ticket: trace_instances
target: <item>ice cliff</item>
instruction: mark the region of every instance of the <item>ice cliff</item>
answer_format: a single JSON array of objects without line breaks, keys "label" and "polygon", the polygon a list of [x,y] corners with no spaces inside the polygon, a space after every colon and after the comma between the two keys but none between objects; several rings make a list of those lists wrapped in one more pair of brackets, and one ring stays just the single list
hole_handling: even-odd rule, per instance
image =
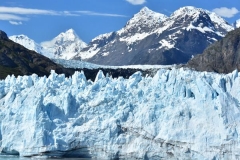
[{"label": "ice cliff", "polygon": [[70,78],[52,72],[48,78],[35,75],[19,77],[8,76],[5,80],[0,81],[0,145],[3,153],[14,154],[20,154],[20,156],[55,156],[105,158],[117,158],[168,159],[235,159],[240,158],[240,146],[239,142],[240,124],[240,74],[236,71],[227,75],[203,72],[197,72],[186,69],[160,69],[154,77],[142,77],[140,72],[136,72],[129,79],[105,77],[100,70],[95,81],[87,81],[83,73],[77,72]]}]

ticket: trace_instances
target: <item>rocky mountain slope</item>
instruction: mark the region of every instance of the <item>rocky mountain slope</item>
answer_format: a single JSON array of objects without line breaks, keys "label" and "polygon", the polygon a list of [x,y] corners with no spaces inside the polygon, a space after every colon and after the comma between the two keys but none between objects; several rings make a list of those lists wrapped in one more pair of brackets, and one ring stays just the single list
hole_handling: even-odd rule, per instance
[{"label": "rocky mountain slope", "polygon": [[236,69],[240,70],[240,28],[238,28],[233,31],[229,32],[223,39],[213,44],[204,51],[203,54],[197,55],[192,59],[188,62],[188,66],[197,70],[202,71],[213,71],[221,73],[227,73],[231,72]]},{"label": "rocky mountain slope", "polygon": [[81,52],[73,59],[80,59],[99,64],[110,65],[157,64],[172,64],[185,63],[194,55],[202,52],[207,46],[220,39],[228,32],[234,29],[233,26],[229,25],[224,19],[212,12],[189,6],[181,8],[176,11],[169,17],[159,13],[157,13],[145,7],[138,13],[133,16],[133,18],[128,21],[125,27],[118,31],[101,35],[93,39],[87,47],[82,49]]},{"label": "rocky mountain slope", "polygon": [[53,62],[49,59],[33,51],[29,50],[18,44],[9,39],[8,38],[6,33],[2,31],[0,31],[0,79],[5,78],[8,74],[13,75],[11,74],[18,75],[29,75],[35,73],[39,75],[39,76],[48,75],[50,74],[50,70],[56,70],[56,72],[60,73],[64,73],[67,75],[73,74],[74,70],[68,69],[66,69],[59,65]]},{"label": "rocky mountain slope", "polygon": [[22,45],[30,50],[36,51],[36,52],[41,54],[49,58],[69,59],[79,53],[82,48],[86,47],[86,43],[81,40],[78,36],[73,29],[70,29],[65,32],[60,33],[59,35],[50,41],[43,42],[39,44],[37,43],[33,40],[24,35],[18,35],[8,37],[13,41]]}]

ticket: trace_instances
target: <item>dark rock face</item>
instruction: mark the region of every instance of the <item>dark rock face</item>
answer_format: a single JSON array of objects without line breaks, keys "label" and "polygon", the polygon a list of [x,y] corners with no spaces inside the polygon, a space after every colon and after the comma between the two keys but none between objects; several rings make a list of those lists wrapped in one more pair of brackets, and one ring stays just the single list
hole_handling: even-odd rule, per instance
[{"label": "dark rock face", "polygon": [[0,31],[0,39],[8,39],[8,37],[6,33],[1,30]]},{"label": "dark rock face", "polygon": [[[104,35],[92,40],[88,46],[82,50],[80,54],[73,59],[81,59],[81,53],[85,52],[90,54],[93,52],[97,52],[94,56],[83,60],[93,63],[104,65],[124,65],[147,64],[160,64],[165,65],[186,63],[190,60],[192,56],[203,52],[204,49],[214,42],[221,39],[228,31],[224,25],[229,26],[223,19],[224,26],[219,24],[211,19],[211,14],[210,12],[192,7],[186,7],[180,9],[170,16],[158,21],[155,20],[157,14],[147,9],[143,9],[130,20],[123,29],[119,30],[119,31]],[[145,18],[141,17],[145,14]]]},{"label": "dark rock face", "polygon": [[[89,62],[104,65],[125,65],[148,64],[161,64],[165,65],[174,64],[184,63],[188,61],[191,55],[192,54],[187,54],[182,51],[175,48],[169,49],[160,49],[158,50],[159,45],[158,43],[161,38],[156,35],[151,35],[148,37],[140,41],[134,43],[130,45],[126,45],[126,43],[119,40],[119,36],[115,34],[115,38],[118,39],[114,43],[105,45],[98,45],[101,49],[98,54],[97,54],[93,57],[87,60]],[[107,52],[109,52],[109,56],[104,56],[102,55]],[[101,40],[98,44],[102,44]],[[204,45],[201,45],[202,48],[204,48]],[[114,37],[114,32],[113,35]]]},{"label": "dark rock face", "polygon": [[201,54],[196,56],[188,62],[187,66],[195,69],[201,71],[213,71],[221,73],[227,73],[231,72],[236,69],[240,70],[240,28],[238,28],[233,31],[229,32],[223,39],[215,43],[209,47]]}]

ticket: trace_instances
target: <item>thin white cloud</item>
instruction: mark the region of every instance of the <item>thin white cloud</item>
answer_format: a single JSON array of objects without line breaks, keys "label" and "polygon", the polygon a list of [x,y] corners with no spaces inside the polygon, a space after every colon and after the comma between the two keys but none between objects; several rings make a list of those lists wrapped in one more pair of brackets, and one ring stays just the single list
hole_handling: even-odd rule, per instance
[{"label": "thin white cloud", "polygon": [[145,0],[125,0],[128,2],[134,5],[140,5],[145,3],[147,1]]},{"label": "thin white cloud", "polygon": [[223,17],[229,18],[233,17],[238,13],[239,13],[238,9],[237,9],[234,7],[230,8],[222,7],[220,8],[216,8],[212,10],[214,12]]},{"label": "thin white cloud", "polygon": [[68,16],[81,16],[78,14],[72,13],[69,11],[63,11],[63,15]]},{"label": "thin white cloud", "polygon": [[[118,17],[126,17],[125,15],[115,14],[105,13],[101,13],[90,11],[58,11],[50,10],[34,9],[28,8],[12,7],[8,7],[0,6],[0,20],[2,20],[9,21],[11,24],[18,25],[16,24],[20,25],[19,21],[25,21],[29,20],[31,14],[32,15],[41,15],[60,16],[79,16],[83,15],[98,16]],[[29,18],[26,18],[27,17]],[[16,23],[17,22],[19,23]]]},{"label": "thin white cloud", "polygon": [[6,7],[0,6],[0,13],[5,13],[16,14],[31,15],[33,14],[38,15],[59,15],[59,13],[55,11],[49,10],[33,9],[28,8],[12,7]]},{"label": "thin white cloud", "polygon": [[20,22],[13,21],[9,21],[10,24],[15,25],[22,25],[22,24],[21,20]]},{"label": "thin white cloud", "polygon": [[76,12],[81,14],[84,15],[99,16],[115,17],[127,17],[127,16],[119,14],[104,13],[100,13],[91,11],[76,11]]},{"label": "thin white cloud", "polygon": [[6,14],[0,13],[0,20],[13,21],[26,21],[29,19],[27,18],[16,15],[10,14]]}]

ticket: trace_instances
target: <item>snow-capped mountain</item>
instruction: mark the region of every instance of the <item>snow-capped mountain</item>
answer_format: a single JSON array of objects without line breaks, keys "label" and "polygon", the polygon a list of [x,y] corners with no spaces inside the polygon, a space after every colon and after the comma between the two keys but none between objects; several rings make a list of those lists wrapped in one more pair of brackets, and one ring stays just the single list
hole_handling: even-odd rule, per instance
[{"label": "snow-capped mountain", "polygon": [[69,59],[79,53],[82,48],[86,47],[86,43],[81,40],[78,36],[73,29],[70,29],[65,32],[60,33],[59,35],[50,41],[43,42],[39,44],[37,43],[33,40],[24,35],[10,36],[9,38],[15,42],[18,43],[31,50],[33,50],[47,57],[52,58]]},{"label": "snow-capped mountain", "polygon": [[145,38],[146,34],[147,33],[151,32],[155,29],[159,27],[161,23],[162,22],[168,18],[167,16],[153,11],[146,7],[145,7],[141,9],[139,13],[135,14],[127,23],[125,27],[118,31],[117,34],[120,36],[124,36],[126,37],[121,37],[123,42],[124,41],[126,41],[129,43],[131,43],[135,41],[138,41]]},{"label": "snow-capped mountain", "polygon": [[32,50],[38,53],[42,54],[43,47],[40,44],[36,43],[36,42],[25,35],[13,35],[15,36],[10,36],[9,39],[21,45],[30,50]]},{"label": "snow-capped mountain", "polygon": [[240,26],[240,19],[238,20],[234,23],[234,27],[237,28],[239,28]]},{"label": "snow-capped mountain", "polygon": [[[134,15],[133,18],[128,21],[125,27],[118,31],[117,33],[113,32],[105,34],[100,35],[93,39],[88,46],[81,51],[81,53],[79,53],[77,57],[81,56],[79,57],[82,59],[87,59],[91,58],[97,54],[97,53],[100,54],[105,57],[106,56],[111,52],[114,52],[112,51],[106,51],[104,48],[102,52],[101,51],[102,47],[107,48],[108,48],[108,46],[116,45],[119,41],[115,41],[117,43],[114,43],[116,36],[119,37],[121,36],[121,41],[129,41],[126,43],[130,43],[136,41],[140,41],[149,35],[145,33],[151,32],[154,28],[158,28],[160,24],[163,20],[167,19],[167,16],[159,13],[157,13],[151,10],[146,7],[145,7],[140,10],[140,12]],[[109,43],[113,44],[111,45],[107,44]],[[114,65],[113,62],[112,65]]]},{"label": "snow-capped mountain", "polygon": [[74,59],[83,59],[87,61],[99,64],[112,65],[146,64],[167,64],[184,63],[188,61],[193,55],[201,53],[207,46],[220,39],[228,32],[234,29],[234,27],[227,23],[224,19],[212,12],[202,9],[189,6],[180,8],[169,17],[159,13],[152,11],[146,7],[140,10],[140,12],[136,14],[127,22],[126,26],[118,31],[101,35],[93,39],[88,46],[81,51]]},{"label": "snow-capped mountain", "polygon": [[52,72],[48,78],[35,75],[19,77],[8,76],[5,80],[0,80],[0,144],[1,152],[9,154],[20,154],[20,156],[49,156],[58,157],[65,156],[69,157],[73,156],[96,159],[200,159],[208,160],[213,159],[218,160],[222,159],[231,160],[239,159],[240,149],[240,141],[239,137],[240,129],[240,94],[239,90],[240,82],[240,73],[235,71],[227,75],[171,68],[173,69],[160,69],[154,77],[146,77],[137,72],[128,79],[105,77],[100,70],[94,82],[87,80],[83,73],[76,72],[70,79]]},{"label": "snow-capped mountain", "polygon": [[41,45],[43,47],[44,53],[49,53],[54,56],[51,56],[54,58],[69,59],[79,53],[82,48],[86,47],[86,43],[81,40],[78,36],[73,29],[69,29],[68,31],[60,33],[59,35],[52,40],[50,41],[42,42]]}]

